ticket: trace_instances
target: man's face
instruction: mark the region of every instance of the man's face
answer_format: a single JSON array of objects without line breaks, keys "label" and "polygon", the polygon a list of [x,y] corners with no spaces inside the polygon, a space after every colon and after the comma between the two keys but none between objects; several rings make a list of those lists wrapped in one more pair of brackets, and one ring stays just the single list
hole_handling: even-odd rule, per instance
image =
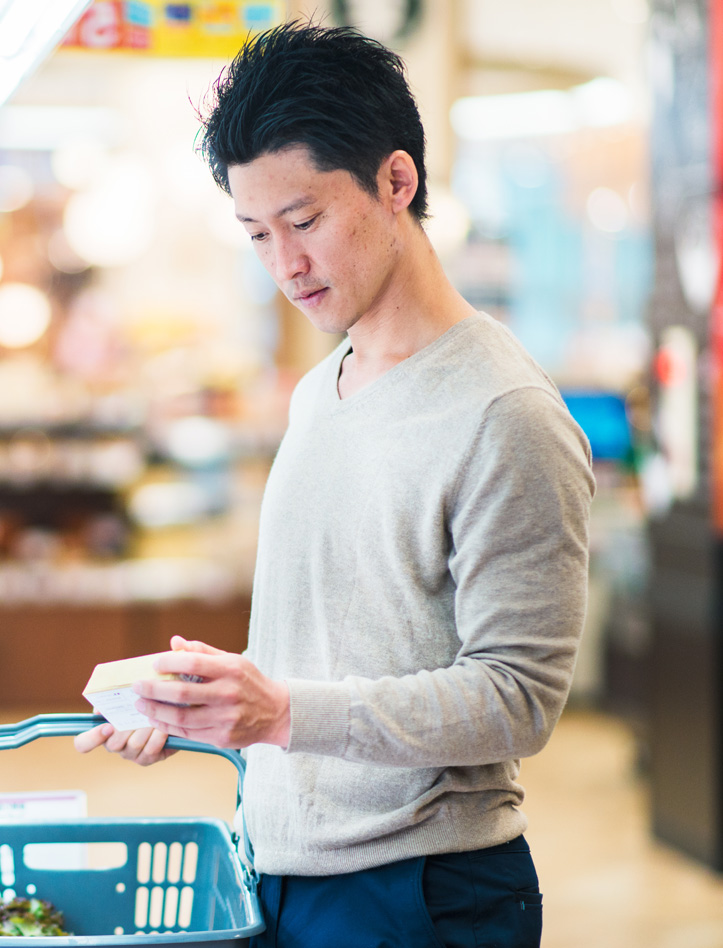
[{"label": "man's face", "polygon": [[237,216],[250,235],[259,258],[283,293],[321,330],[335,333],[347,331],[361,319],[371,323],[387,298],[394,270],[396,245],[393,214],[383,192],[378,200],[361,188],[348,171],[318,171],[305,146],[293,147],[263,155],[248,164],[229,166],[228,178]]}]

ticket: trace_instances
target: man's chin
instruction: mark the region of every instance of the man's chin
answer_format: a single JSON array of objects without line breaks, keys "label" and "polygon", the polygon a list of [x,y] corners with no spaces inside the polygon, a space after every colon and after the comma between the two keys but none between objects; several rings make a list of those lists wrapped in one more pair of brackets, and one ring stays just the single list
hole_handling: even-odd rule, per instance
[{"label": "man's chin", "polygon": [[333,313],[327,312],[322,312],[319,307],[310,307],[302,304],[304,302],[294,299],[290,301],[306,318],[316,329],[326,334],[343,334],[347,332],[350,325],[354,324],[355,320],[350,320]]}]

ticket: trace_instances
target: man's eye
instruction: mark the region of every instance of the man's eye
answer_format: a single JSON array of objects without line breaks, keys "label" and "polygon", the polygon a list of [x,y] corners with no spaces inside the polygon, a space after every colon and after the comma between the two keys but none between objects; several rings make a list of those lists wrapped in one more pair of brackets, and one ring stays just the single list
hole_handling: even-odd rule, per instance
[{"label": "man's eye", "polygon": [[264,233],[257,234],[251,234],[249,235],[252,242],[259,242],[265,239],[267,235]]},{"label": "man's eye", "polygon": [[316,216],[308,220],[295,225],[296,229],[301,230],[306,230],[316,221],[317,217]]}]

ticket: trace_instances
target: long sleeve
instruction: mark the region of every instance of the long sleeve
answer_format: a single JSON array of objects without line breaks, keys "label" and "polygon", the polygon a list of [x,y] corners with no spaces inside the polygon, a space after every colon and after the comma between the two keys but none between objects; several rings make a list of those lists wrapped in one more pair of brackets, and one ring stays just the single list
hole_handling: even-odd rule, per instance
[{"label": "long sleeve", "polygon": [[334,755],[356,761],[406,767],[486,764],[532,755],[544,746],[561,712],[569,690],[586,604],[588,554],[588,521],[593,482],[584,446],[565,409],[541,388],[523,388],[499,397],[488,409],[460,465],[459,480],[451,486],[445,514],[449,536],[449,570],[454,583],[454,614],[460,648],[452,665],[400,677],[384,676],[376,681],[349,675],[341,682],[290,681],[293,723],[290,750]]}]

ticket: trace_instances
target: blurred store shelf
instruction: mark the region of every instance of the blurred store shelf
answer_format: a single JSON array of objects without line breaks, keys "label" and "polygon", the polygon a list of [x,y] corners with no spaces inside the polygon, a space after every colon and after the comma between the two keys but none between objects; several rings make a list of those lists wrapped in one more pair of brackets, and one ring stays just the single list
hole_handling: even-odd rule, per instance
[{"label": "blurred store shelf", "polygon": [[204,641],[226,651],[242,652],[246,645],[251,598],[241,595],[217,600],[182,599],[163,601],[140,601],[124,605],[62,605],[39,602],[35,604],[1,608],[2,632],[0,639],[0,708],[44,704],[42,711],[91,711],[80,693],[97,663],[167,650],[173,633],[189,639]]}]

